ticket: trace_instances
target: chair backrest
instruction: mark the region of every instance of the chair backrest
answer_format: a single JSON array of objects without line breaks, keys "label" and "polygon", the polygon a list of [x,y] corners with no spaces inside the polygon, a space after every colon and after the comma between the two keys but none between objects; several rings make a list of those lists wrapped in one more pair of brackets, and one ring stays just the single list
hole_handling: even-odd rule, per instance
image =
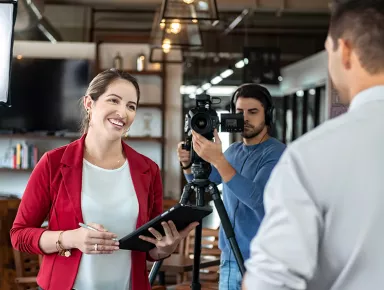
[{"label": "chair backrest", "polygon": [[38,285],[36,280],[40,267],[42,257],[39,255],[35,255],[22,252],[18,251],[14,249],[13,251],[16,271],[15,283],[18,290],[33,290],[38,289]]},{"label": "chair backrest", "polygon": [[[43,256],[41,255],[31,254],[23,252],[18,251],[13,248],[13,253],[15,265],[16,274],[15,281],[18,290],[33,290],[38,289],[38,287],[36,279],[42,262]],[[44,223],[44,224],[48,224],[48,216]],[[47,228],[47,225],[44,225],[43,228]]]},{"label": "chair backrest", "polygon": [[[17,198],[0,196],[0,289],[9,290],[17,289],[18,290],[37,289],[36,277],[39,269],[38,256],[36,255],[31,255],[18,252],[13,249],[10,238],[10,230],[13,224],[21,200]],[[25,260],[26,264],[23,265]]]},{"label": "chair backrest", "polygon": [[[201,251],[201,259],[215,259],[220,258],[221,252],[218,246],[219,229],[214,229],[202,228]],[[200,280],[204,282],[218,282],[219,278],[219,266],[214,266],[206,268],[200,270]],[[188,236],[185,241],[185,254],[191,258],[193,258],[194,254],[195,236],[195,230],[192,230]],[[189,277],[192,274],[188,273]]]},{"label": "chair backrest", "polygon": [[[174,199],[164,199],[163,202],[163,211],[169,210],[171,208],[176,205],[179,201]],[[182,240],[177,248],[174,252],[173,254],[177,254],[180,253],[180,254],[184,253],[185,240]]]},{"label": "chair backrest", "polygon": [[15,262],[16,270],[16,276],[19,277],[36,277],[39,271],[40,267],[40,260],[39,255],[30,254],[14,250],[13,249]]},{"label": "chair backrest", "polygon": [[179,201],[174,199],[163,199],[163,211],[165,211],[176,205]]}]

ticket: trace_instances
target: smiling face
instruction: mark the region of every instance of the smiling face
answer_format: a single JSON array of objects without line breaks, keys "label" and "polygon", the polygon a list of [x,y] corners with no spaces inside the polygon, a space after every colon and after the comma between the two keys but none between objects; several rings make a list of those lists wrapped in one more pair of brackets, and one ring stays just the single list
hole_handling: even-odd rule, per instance
[{"label": "smiling face", "polygon": [[88,132],[96,133],[100,137],[104,137],[109,140],[119,139],[129,128],[132,124],[135,118],[138,99],[136,89],[132,83],[123,79],[116,79],[109,85],[104,93],[95,101],[89,96],[85,96],[84,103],[85,108],[90,114],[89,128]]},{"label": "smiling face", "polygon": [[262,104],[259,100],[248,97],[246,98],[239,96],[236,102],[236,113],[243,113],[244,117],[244,131],[241,136],[246,139],[250,139],[256,137],[262,132],[265,127],[265,113],[264,108]]}]

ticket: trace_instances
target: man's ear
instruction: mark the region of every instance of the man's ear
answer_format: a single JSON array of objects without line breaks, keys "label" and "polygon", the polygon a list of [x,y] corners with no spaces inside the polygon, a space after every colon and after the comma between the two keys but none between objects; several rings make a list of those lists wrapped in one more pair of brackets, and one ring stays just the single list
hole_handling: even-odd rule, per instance
[{"label": "man's ear", "polygon": [[341,56],[341,60],[343,65],[346,70],[348,70],[351,68],[352,58],[352,46],[350,41],[345,39],[339,39],[338,42],[340,52]]},{"label": "man's ear", "polygon": [[86,111],[90,111],[92,107],[94,100],[93,102],[92,98],[88,95],[83,97],[83,101],[84,107]]}]

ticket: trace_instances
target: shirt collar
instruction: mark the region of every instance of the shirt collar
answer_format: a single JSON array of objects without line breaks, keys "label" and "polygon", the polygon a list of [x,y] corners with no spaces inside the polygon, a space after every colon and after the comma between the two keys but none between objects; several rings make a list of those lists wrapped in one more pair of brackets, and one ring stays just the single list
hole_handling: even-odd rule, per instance
[{"label": "shirt collar", "polygon": [[381,86],[375,86],[362,91],[355,96],[350,104],[349,109],[350,110],[352,110],[365,104],[369,102],[376,101],[384,101],[384,85],[379,85]]}]

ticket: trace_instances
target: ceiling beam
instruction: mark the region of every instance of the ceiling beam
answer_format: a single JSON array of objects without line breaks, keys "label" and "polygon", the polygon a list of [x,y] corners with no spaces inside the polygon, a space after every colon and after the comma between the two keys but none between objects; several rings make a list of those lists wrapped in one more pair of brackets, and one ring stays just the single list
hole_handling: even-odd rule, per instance
[{"label": "ceiling beam", "polygon": [[[131,1],[123,0],[46,0],[46,4],[59,4],[82,5],[97,7],[98,6],[105,6],[144,7],[154,9],[160,6],[163,0],[129,0]],[[257,8],[255,0],[217,0],[219,11],[237,11],[239,12],[246,8],[253,8],[258,10],[277,11],[281,10],[282,4],[282,0],[257,0]],[[328,13],[329,11],[328,1],[324,0],[289,0],[285,1],[283,13],[293,11],[306,13],[307,12],[319,12]]]},{"label": "ceiling beam", "polygon": [[224,31],[223,34],[226,35],[230,33],[236,26],[245,19],[250,12],[250,10],[248,9],[244,9],[239,16],[236,17],[229,25]]}]

